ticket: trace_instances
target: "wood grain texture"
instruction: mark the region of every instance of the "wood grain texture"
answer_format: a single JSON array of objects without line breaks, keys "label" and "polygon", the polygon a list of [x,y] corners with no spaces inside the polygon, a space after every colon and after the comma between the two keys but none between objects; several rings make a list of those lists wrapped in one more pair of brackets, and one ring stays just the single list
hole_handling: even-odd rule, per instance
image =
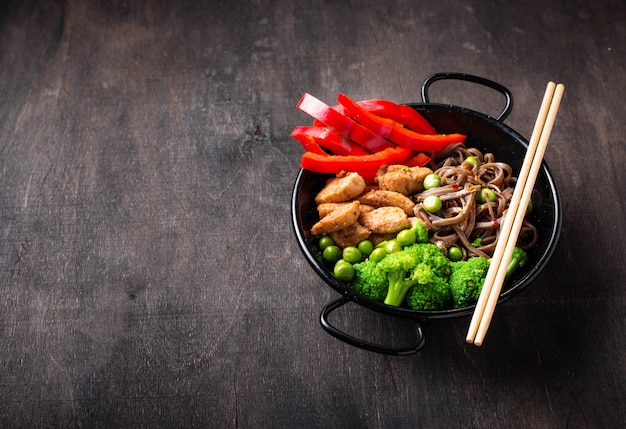
[{"label": "wood grain texture", "polygon": [[[35,1],[3,3],[0,16],[0,427],[346,427],[375,428],[618,427],[626,417],[626,371],[622,360],[626,344],[626,246],[623,167],[626,161],[623,97],[626,92],[626,4],[622,1],[575,2],[548,0],[538,9],[534,1],[391,2],[277,1]],[[464,344],[469,318],[425,323],[426,347],[414,357],[394,358],[361,351],[327,335],[317,321],[322,306],[338,296],[307,266],[293,235],[288,207],[302,149],[288,136],[294,126],[310,123],[294,106],[305,90],[332,104],[339,90],[356,99],[381,97],[400,102],[418,101],[421,81],[437,71],[464,71],[505,84],[514,94],[514,109],[506,123],[528,137],[548,79],[565,83],[566,90],[546,158],[563,196],[564,226],[559,244],[549,266],[529,290],[497,309],[484,347]],[[335,314],[337,324],[376,341],[392,332],[393,342],[411,340],[412,321],[392,320],[351,303]],[[433,87],[431,98],[497,115],[503,101],[484,89],[452,83]]]}]

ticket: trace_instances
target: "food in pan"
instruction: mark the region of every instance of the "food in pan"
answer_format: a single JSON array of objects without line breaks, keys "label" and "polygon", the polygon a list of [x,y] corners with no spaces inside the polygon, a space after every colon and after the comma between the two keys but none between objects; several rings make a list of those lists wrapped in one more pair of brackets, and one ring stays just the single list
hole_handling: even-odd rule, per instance
[{"label": "food in pan", "polygon": [[[497,230],[505,214],[514,181],[506,164],[492,162],[489,154],[484,155],[474,150],[468,155],[461,146],[451,149],[452,156],[441,161],[442,168],[435,169],[421,168],[422,191],[406,195],[397,190],[406,188],[403,184],[396,190],[381,190],[373,185],[357,188],[362,190],[361,194],[348,198],[343,198],[350,183],[360,182],[354,178],[355,173],[342,173],[331,179],[318,195],[335,202],[318,204],[319,222],[313,225],[311,232],[316,236],[323,230],[318,244],[322,256],[338,279],[348,282],[355,291],[369,298],[393,306],[407,306],[414,310],[440,310],[465,307],[475,303],[480,293],[497,238]],[[529,222],[525,226],[527,242],[520,242],[509,265],[508,278],[517,267],[524,265],[528,258],[525,250],[533,246],[537,238],[536,230]],[[378,178],[384,175],[389,179],[390,171],[413,176],[410,166],[382,167]],[[440,201],[436,210],[426,204],[431,196]],[[428,184],[426,190],[423,183],[427,177],[439,185]],[[331,228],[322,230],[329,224]]]},{"label": "food in pan", "polygon": [[[315,198],[319,219],[311,229],[312,234],[319,237],[320,254],[337,278],[349,283],[354,290],[371,299],[393,306],[405,306],[417,310],[438,310],[463,307],[473,304],[479,295],[515,183],[511,166],[494,159],[494,155],[464,146],[465,136],[458,134],[437,134],[435,130],[421,125],[415,116],[422,117],[413,109],[377,100],[356,103],[341,93],[338,98],[340,106],[330,107],[306,93],[298,106],[316,119],[312,127],[297,127],[291,135],[307,150],[302,159],[302,168],[334,175]],[[527,262],[526,251],[537,243],[537,228],[525,221],[517,250],[510,264],[511,270]],[[331,134],[335,145],[324,143],[324,129],[337,131]],[[418,130],[411,130],[406,119],[404,124],[400,111],[413,122]],[[340,152],[333,152],[338,136],[342,136]]]}]

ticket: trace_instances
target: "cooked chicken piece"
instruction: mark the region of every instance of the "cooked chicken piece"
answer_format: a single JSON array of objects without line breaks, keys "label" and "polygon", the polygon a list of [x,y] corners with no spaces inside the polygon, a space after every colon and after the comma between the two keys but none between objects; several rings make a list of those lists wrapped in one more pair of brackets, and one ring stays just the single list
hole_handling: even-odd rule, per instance
[{"label": "cooked chicken piece", "polygon": [[350,202],[336,204],[335,209],[331,211],[323,217],[311,228],[312,235],[318,235],[325,234],[342,229],[356,222],[359,216],[360,212],[359,208],[360,204],[357,200]]},{"label": "cooked chicken piece", "polygon": [[336,244],[342,248],[349,246],[356,246],[360,242],[368,238],[371,234],[370,230],[364,227],[360,223],[356,222],[343,229],[333,232],[329,234]]},{"label": "cooked chicken piece", "polygon": [[[317,209],[320,219],[329,214],[336,209],[341,207],[346,204],[351,202],[343,202],[341,203],[324,203],[317,206]],[[370,211],[377,208],[369,205],[363,204],[359,202],[359,212],[362,213]]]},{"label": "cooked chicken piece", "polygon": [[381,167],[378,172],[375,179],[381,189],[398,192],[406,196],[423,191],[423,181],[426,176],[432,172],[431,168],[421,167],[414,167],[410,168],[402,165],[390,165]]},{"label": "cooked chicken piece", "polygon": [[347,204],[350,204],[350,202],[342,202],[340,203],[323,203],[318,205],[317,208],[318,214],[320,218],[320,219],[328,215],[335,210],[344,206]]},{"label": "cooked chicken piece", "polygon": [[336,177],[329,179],[323,189],[319,192],[315,198],[316,204],[329,203],[344,202],[354,198],[361,194],[365,190],[366,184],[365,180],[357,173],[353,172],[346,173],[342,172],[337,175]]},{"label": "cooked chicken piece", "polygon": [[375,209],[376,207],[366,204],[361,203],[360,206],[360,212],[363,213],[371,211]]},{"label": "cooked chicken piece", "polygon": [[378,207],[393,206],[401,208],[407,215],[413,215],[415,204],[410,198],[398,192],[386,190],[372,190],[358,197],[359,203]]},{"label": "cooked chicken piece", "polygon": [[387,206],[376,208],[370,212],[364,213],[359,216],[359,222],[365,227],[374,233],[382,234],[387,233],[394,233],[406,228],[410,227],[411,224],[405,212],[400,207]]}]

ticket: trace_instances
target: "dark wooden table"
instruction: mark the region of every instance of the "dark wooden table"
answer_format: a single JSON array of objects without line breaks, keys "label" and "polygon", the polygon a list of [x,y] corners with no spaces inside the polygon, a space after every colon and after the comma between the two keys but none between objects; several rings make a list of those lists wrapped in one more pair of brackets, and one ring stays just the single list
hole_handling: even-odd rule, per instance
[{"label": "dark wooden table", "polygon": [[[626,280],[625,186],[626,4],[623,0],[572,1],[484,1],[390,2],[188,1],[67,1],[3,1],[0,17],[0,427],[69,427],[416,428],[615,428],[626,420]],[[340,90],[357,99],[385,98],[399,102],[418,101],[422,80],[438,71],[459,71],[486,77],[507,86],[514,94],[514,108],[506,123],[529,138],[547,81],[563,82],[567,87],[546,157],[563,199],[563,231],[552,261],[531,287],[498,308],[485,344],[479,348],[464,342],[470,317],[425,323],[426,346],[414,356],[396,357],[359,350],[328,335],[317,322],[322,306],[339,296],[310,269],[295,240],[290,219],[290,197],[303,149],[288,136],[293,128],[310,120],[294,107],[305,90],[332,104]],[[391,319],[351,303],[338,312],[338,322],[375,339],[412,329],[410,321]],[[438,100],[496,115],[502,100],[473,87],[458,87],[452,82],[433,95]]]}]

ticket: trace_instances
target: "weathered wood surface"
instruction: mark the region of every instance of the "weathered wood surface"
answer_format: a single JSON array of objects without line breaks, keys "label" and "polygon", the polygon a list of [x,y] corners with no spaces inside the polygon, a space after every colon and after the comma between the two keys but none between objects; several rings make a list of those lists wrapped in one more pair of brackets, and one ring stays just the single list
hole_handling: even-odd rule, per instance
[{"label": "weathered wood surface", "polygon": [[[618,428],[626,418],[626,329],[626,245],[624,196],[626,60],[626,3],[620,0],[588,2],[536,1],[340,2],[230,1],[67,1],[10,1],[0,9],[0,427],[329,427],[434,428],[467,427]],[[423,325],[428,343],[416,356],[397,358],[362,351],[330,337],[316,321],[321,307],[338,295],[318,279],[301,255],[291,229],[289,203],[302,149],[288,137],[292,127],[309,122],[294,106],[305,90],[330,103],[341,90],[355,98],[382,97],[401,102],[418,101],[422,79],[437,71],[461,71],[490,78],[510,88],[516,98],[513,113],[505,122],[528,137],[548,79],[566,83],[566,92],[546,156],[564,201],[564,225],[559,245],[548,268],[528,290],[498,309],[484,347],[464,344],[469,318],[431,322]],[[412,324],[388,319],[354,305],[342,309],[338,321],[377,340],[393,329],[405,333]],[[501,106],[478,89],[451,85],[433,98],[495,114]]]}]

